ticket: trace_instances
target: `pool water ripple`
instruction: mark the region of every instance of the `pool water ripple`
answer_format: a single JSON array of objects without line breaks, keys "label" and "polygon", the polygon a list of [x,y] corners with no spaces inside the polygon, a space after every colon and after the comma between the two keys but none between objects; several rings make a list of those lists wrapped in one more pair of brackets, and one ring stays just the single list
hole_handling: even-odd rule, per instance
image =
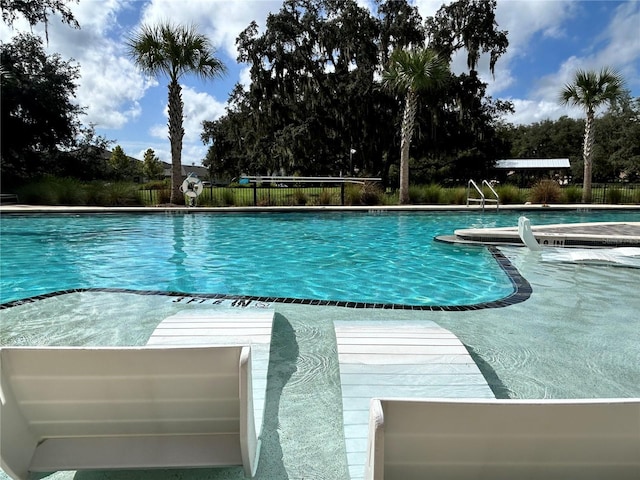
[{"label": "pool water ripple", "polygon": [[[302,388],[306,385],[312,385],[316,384],[321,380],[325,382],[328,377],[334,376],[336,350],[334,348],[329,350],[313,351],[305,350],[301,351],[296,362],[296,367],[299,372],[304,372],[304,375],[299,375],[293,376],[287,387]],[[298,328],[296,334],[300,343],[307,344],[321,344],[325,342],[326,333],[320,328],[314,325],[308,325]]]},{"label": "pool water ripple", "polygon": [[445,215],[435,220],[430,216],[402,215],[375,216],[355,214],[320,214],[220,215],[143,215],[2,217],[2,233],[2,302],[71,289],[117,288],[178,292],[411,305],[465,305],[495,300],[513,293],[513,285],[486,248],[465,248],[433,242],[434,237],[459,226]]},{"label": "pool water ripple", "polygon": [[[465,227],[514,226],[519,212],[481,213],[477,212],[413,213],[388,212],[384,214],[317,212],[305,213],[161,215],[61,215],[35,216],[3,215],[0,219],[0,304],[62,291],[123,289],[133,291],[148,291],[328,302],[363,306],[384,305],[394,308],[454,308],[460,306],[502,306],[505,298],[511,303],[526,300],[525,280],[513,277],[519,273],[500,260],[496,253],[484,247],[451,245],[434,242],[434,238]],[[535,224],[594,221],[591,214],[549,212],[533,216]],[[598,220],[621,219],[598,213]],[[638,213],[624,213],[626,219],[634,220]]]}]

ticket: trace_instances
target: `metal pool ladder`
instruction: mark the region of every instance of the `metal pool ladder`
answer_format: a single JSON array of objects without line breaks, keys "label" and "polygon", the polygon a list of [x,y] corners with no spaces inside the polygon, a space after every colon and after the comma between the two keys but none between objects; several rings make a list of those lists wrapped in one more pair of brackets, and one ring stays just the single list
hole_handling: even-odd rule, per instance
[{"label": "metal pool ladder", "polygon": [[[497,211],[499,208],[499,196],[490,183],[486,180],[482,180],[481,187],[487,187],[493,196],[495,198],[486,198],[486,197],[482,189],[478,187],[478,185],[471,178],[468,182],[467,191],[467,199],[466,204],[468,208],[470,202],[480,203],[484,212],[485,203],[495,203]],[[471,197],[471,190],[472,186],[480,196],[480,198]]]}]

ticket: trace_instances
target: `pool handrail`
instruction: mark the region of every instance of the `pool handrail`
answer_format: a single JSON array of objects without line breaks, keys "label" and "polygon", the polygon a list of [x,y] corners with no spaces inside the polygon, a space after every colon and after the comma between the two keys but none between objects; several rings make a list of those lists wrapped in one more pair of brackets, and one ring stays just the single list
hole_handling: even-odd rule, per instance
[{"label": "pool handrail", "polygon": [[[487,198],[482,190],[476,183],[473,179],[469,179],[467,187],[467,197],[466,206],[468,207],[470,202],[480,203],[483,211],[487,202],[494,203],[496,204],[496,208],[499,209],[499,196],[495,190],[490,183],[486,180],[482,180],[481,185],[488,188],[494,197],[495,198]],[[471,196],[471,186],[478,193],[480,197],[476,198]]]}]

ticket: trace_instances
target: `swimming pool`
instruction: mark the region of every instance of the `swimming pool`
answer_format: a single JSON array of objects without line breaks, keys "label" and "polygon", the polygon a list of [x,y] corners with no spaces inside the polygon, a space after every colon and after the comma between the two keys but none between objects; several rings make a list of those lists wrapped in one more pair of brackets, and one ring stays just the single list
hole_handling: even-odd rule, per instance
[{"label": "swimming pool", "polygon": [[[434,321],[456,334],[473,353],[497,396],[504,398],[640,397],[640,390],[640,269],[541,263],[524,248],[500,247],[500,252],[530,282],[533,290],[530,299],[503,308],[422,310],[351,308],[297,304],[277,304],[269,372],[270,401],[265,412],[265,436],[257,479],[300,479],[347,480],[340,404],[341,398],[333,321],[400,320],[410,322]],[[144,345],[156,325],[164,318],[186,309],[197,311],[212,308],[208,303],[176,301],[183,297],[160,294],[146,295],[123,291],[83,291],[51,296],[0,311],[2,326],[0,340],[1,345]],[[145,219],[114,216],[112,227],[95,229],[89,220],[97,217],[55,216],[57,228],[37,217],[40,226],[24,221],[30,217],[13,217],[41,237],[42,243],[28,242],[38,252],[19,251],[28,258],[14,268],[29,271],[28,276],[11,277],[21,289],[6,298],[22,298],[67,288],[83,288],[116,277],[102,264],[94,276],[90,264],[75,268],[73,282],[59,285],[52,279],[31,291],[27,277],[40,277],[50,267],[63,279],[66,268],[89,244],[105,263],[109,255],[148,255],[119,240],[116,254],[106,254],[108,241],[129,228],[139,233],[138,245],[149,245],[150,256],[172,257],[176,232],[190,232],[190,226],[202,226],[198,221],[172,222],[147,230],[148,222],[132,227],[127,221],[161,222],[165,215]],[[413,230],[412,215],[438,225],[414,229],[422,235],[419,245],[431,243],[434,235],[449,234],[457,228],[514,225],[520,212],[503,212],[496,214],[441,213],[409,214],[354,214],[361,221],[364,216],[375,222],[389,217],[397,223],[394,232]],[[45,477],[49,479],[164,479],[242,479],[241,469],[198,470],[167,472],[59,472]],[[527,213],[534,224],[610,220],[639,221],[639,213],[595,214],[548,212],[538,217]],[[167,261],[168,268],[175,268],[171,276],[156,272],[140,262],[128,263],[146,273],[142,277],[163,277],[162,283],[131,284],[124,261],[121,283],[138,289],[175,290],[177,285],[167,280],[180,272]],[[503,272],[485,247],[459,247],[461,254],[481,252],[491,267]],[[280,216],[280,228],[300,234],[291,224],[303,219],[305,215],[290,220]],[[4,246],[20,241],[20,227],[12,225],[12,242],[2,245],[2,262],[6,261]],[[199,236],[184,236],[202,248],[212,248],[212,243]],[[224,229],[241,222],[237,219],[269,215],[230,215]],[[56,239],[65,239],[65,229],[75,234],[67,236],[64,252],[55,254]],[[224,242],[222,227],[216,224],[210,237]],[[184,286],[203,289],[196,275]],[[263,233],[258,244],[269,243],[272,238]],[[195,244],[183,251],[187,254],[198,251]],[[331,223],[334,230],[339,223],[340,213]],[[158,252],[162,240],[169,252]],[[286,238],[283,232],[275,232],[273,238]],[[2,218],[2,237],[8,224]],[[85,244],[81,237],[86,234],[91,240]],[[75,218],[86,220],[77,227]],[[182,264],[194,265],[182,257]],[[45,260],[37,259],[47,251]]]},{"label": "swimming pool", "polygon": [[[457,228],[511,226],[517,224],[518,212],[485,213],[376,213],[273,213],[269,214],[197,215],[85,215],[3,216],[0,220],[0,303],[77,289],[120,289],[206,295],[242,296],[312,302],[336,302],[364,306],[383,305],[428,307],[474,305],[497,301],[514,293],[514,280],[496,259],[496,254],[485,248],[444,244],[432,241],[436,235],[450,234]],[[548,212],[534,217],[535,224],[640,218],[640,213],[574,213]]]}]

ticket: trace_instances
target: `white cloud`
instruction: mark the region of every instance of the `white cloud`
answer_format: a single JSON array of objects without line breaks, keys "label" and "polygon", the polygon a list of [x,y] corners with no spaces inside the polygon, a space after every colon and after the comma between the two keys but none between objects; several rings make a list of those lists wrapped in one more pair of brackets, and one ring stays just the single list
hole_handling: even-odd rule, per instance
[{"label": "white cloud", "polygon": [[96,36],[105,36],[116,24],[117,14],[128,2],[124,0],[83,0],[76,4],[72,2],[68,4],[78,22],[81,26],[81,29],[88,32]]},{"label": "white cloud", "polygon": [[588,68],[598,69],[605,65],[614,67],[620,71],[631,86],[640,87],[640,34],[640,1],[623,2],[618,8],[607,29],[598,40],[606,42],[605,48],[595,54]]},{"label": "white cloud", "polygon": [[[71,60],[80,65],[80,78],[77,82],[76,101],[79,105],[86,108],[86,114],[80,118],[86,124],[92,123],[103,129],[119,129],[141,114],[139,102],[149,87],[156,85],[156,81],[142,76],[129,58],[125,56],[119,32],[115,32],[117,15],[126,3],[121,0],[90,0],[68,4],[81,29],[74,29],[52,17],[48,23],[49,41],[44,47],[50,54],[57,53],[65,60]],[[32,32],[44,38],[44,25],[37,25]]]},{"label": "white cloud", "polygon": [[[237,53],[235,42],[238,35],[255,19],[262,32],[268,12],[277,12],[282,4],[282,0],[150,0],[145,3],[135,0],[81,0],[78,4],[68,3],[83,28],[76,30],[54,18],[49,23],[49,53],[58,52],[63,59],[73,58],[81,65],[81,77],[77,91],[77,102],[87,107],[87,114],[82,121],[96,123],[101,134],[125,137],[121,144],[129,154],[140,155],[148,148],[153,148],[164,161],[170,160],[166,121],[161,125],[162,114],[158,114],[166,105],[165,79],[146,79],[126,55],[123,39],[141,23],[153,23],[164,20],[197,25],[200,32],[210,37],[231,73],[244,86],[250,85],[249,67],[235,64]],[[576,68],[598,68],[608,64],[620,70],[631,88],[636,91],[640,85],[640,39],[637,34],[640,23],[640,1],[615,2],[615,13],[606,29],[593,32],[575,29],[593,4],[582,1],[540,0],[498,0],[496,13],[499,29],[509,30],[509,46],[506,54],[498,60],[494,77],[490,75],[487,57],[481,58],[478,69],[481,78],[489,84],[487,93],[497,98],[511,98],[518,112],[507,120],[517,123],[528,123],[567,114],[578,117],[581,112],[558,105],[558,90],[570,80]],[[184,161],[199,161],[207,150],[200,141],[202,119],[213,120],[224,114],[226,96],[229,83],[217,82],[210,88],[194,81],[182,88],[185,110]],[[555,64],[549,63],[540,48],[540,39],[547,41],[557,39],[577,45],[571,56]],[[431,16],[443,5],[443,0],[414,0],[415,4],[423,18]],[[30,31],[25,21],[19,19],[12,30],[0,22],[0,40],[7,41],[19,31]],[[466,52],[460,52],[452,59],[455,72],[467,71]],[[357,0],[358,4],[375,12],[377,8],[372,0]],[[536,65],[536,79],[525,78],[523,72],[530,71],[529,65]],[[44,37],[42,25],[33,29]],[[150,127],[156,121],[159,125]]]},{"label": "white cloud", "polygon": [[157,81],[144,77],[139,73],[130,60],[117,55],[108,48],[101,50],[92,50],[81,60],[82,70],[82,77],[77,97],[78,104],[88,106],[85,121],[95,124],[102,128],[111,129],[122,128],[130,120],[138,117],[141,113],[140,101],[148,88],[157,85]]},{"label": "white cloud", "polygon": [[536,34],[544,37],[559,38],[566,36],[565,27],[565,22],[575,14],[579,2],[563,1],[517,0],[498,0],[496,12],[496,20],[500,29],[508,31],[509,45],[507,56],[526,56],[532,53],[532,48],[535,44],[530,41]]},{"label": "white cloud", "polygon": [[248,90],[251,84],[251,67],[247,65],[242,68],[239,74],[239,83],[243,86],[244,90]]},{"label": "white cloud", "polygon": [[414,3],[423,19],[423,20],[428,17],[432,17],[443,5],[447,5],[453,2],[453,0],[416,0]]},{"label": "white cloud", "polygon": [[571,38],[568,22],[579,22],[585,8],[584,2],[546,1],[515,1],[503,0],[498,3],[498,18],[501,27],[509,30],[509,48],[507,54],[499,60],[496,71],[496,81],[490,84],[489,90],[492,94],[499,93],[509,86],[509,82],[500,83],[504,76],[511,76],[511,66],[515,61],[544,63],[544,52],[539,47],[536,36],[559,38],[566,38],[568,42],[575,40],[582,48],[558,64],[547,66],[548,72],[531,81],[531,87],[522,95],[526,98],[512,99],[517,113],[508,117],[508,121],[518,124],[525,124],[546,119],[556,119],[563,115],[581,119],[583,112],[579,109],[560,105],[559,92],[565,84],[570,83],[577,69],[599,69],[607,65],[619,69],[627,81],[638,87],[638,60],[640,56],[640,39],[637,34],[640,23],[640,1],[620,2],[603,32],[596,31],[579,33],[585,38]]},{"label": "white cloud", "polygon": [[[216,120],[225,114],[226,103],[218,100],[207,93],[198,91],[186,85],[182,85],[182,97],[184,105],[184,112],[183,126],[185,133],[183,140],[183,163],[194,163],[199,164],[206,154],[207,147],[202,142],[200,138],[202,131],[202,121],[207,120]],[[160,151],[164,150],[168,151],[169,162],[171,158],[168,137],[168,105],[164,106],[163,115],[167,122],[153,125],[149,130],[149,135],[159,140],[165,140],[166,144],[159,148]]]},{"label": "white cloud", "polygon": [[[168,138],[168,126],[166,122],[162,124],[158,123],[153,125],[149,128],[148,133],[154,138],[159,139],[163,139]],[[165,104],[163,111],[163,118],[168,122],[168,109]]]},{"label": "white cloud", "polygon": [[581,115],[581,110],[562,106],[559,102],[555,101],[515,99],[511,99],[514,105],[515,113],[505,116],[504,120],[510,123],[518,125],[524,125],[542,121],[547,119],[556,120],[562,116],[567,115],[578,119]]},{"label": "white cloud", "polygon": [[235,43],[237,37],[254,19],[260,28],[264,28],[265,20],[269,12],[278,10],[283,2],[274,0],[244,0],[240,1],[218,0],[192,0],[186,1],[166,0],[151,0],[144,8],[140,23],[155,23],[169,20],[177,23],[196,24],[200,32],[211,38],[216,48],[223,50],[229,58],[235,60],[237,56],[237,51]]},{"label": "white cloud", "polygon": [[202,121],[207,120],[216,120],[222,116],[225,112],[226,102],[221,102],[205,92],[198,92],[188,87],[183,87],[184,114],[185,142],[196,142],[201,143],[200,136],[202,129]]},{"label": "white cloud", "polygon": [[[202,128],[202,121],[207,120],[215,120],[221,117],[225,112],[226,103],[218,100],[207,93],[195,91],[192,87],[181,85],[182,89],[183,111],[183,125],[185,132],[184,142],[189,142],[200,141],[200,136]],[[168,135],[166,123],[165,125],[154,125],[149,132],[156,138],[166,138]],[[165,104],[163,111],[164,118],[168,121],[168,106]]]},{"label": "white cloud", "polygon": [[497,96],[508,88],[517,87],[520,80],[513,73],[513,66],[515,62],[522,62],[535,61],[530,55],[541,54],[533,48],[537,43],[533,41],[536,36],[557,38],[565,36],[564,25],[565,21],[574,13],[577,2],[558,1],[522,0],[498,0],[496,12],[496,20],[499,30],[507,30],[509,44],[507,51],[496,63],[494,76],[490,74],[487,55],[482,59],[479,71],[480,76],[489,86],[486,92],[492,96]]}]

